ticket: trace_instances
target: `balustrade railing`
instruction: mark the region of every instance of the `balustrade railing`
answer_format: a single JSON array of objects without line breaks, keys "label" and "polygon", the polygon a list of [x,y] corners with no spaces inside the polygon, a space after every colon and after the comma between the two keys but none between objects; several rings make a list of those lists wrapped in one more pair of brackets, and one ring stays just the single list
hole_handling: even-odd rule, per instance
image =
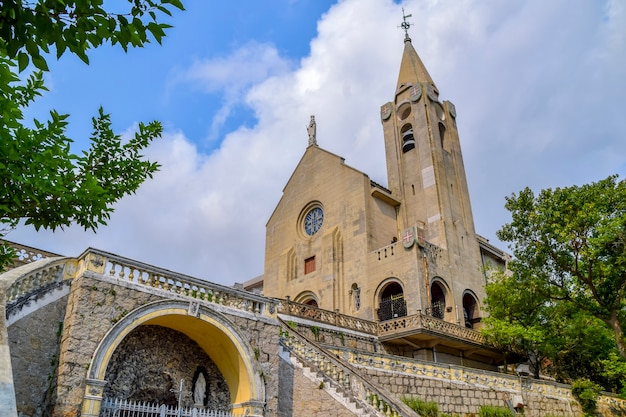
[{"label": "balustrade railing", "polygon": [[15,253],[15,257],[13,260],[13,264],[9,265],[9,269],[15,268],[23,265],[45,259],[56,257],[60,257],[61,255],[50,252],[45,251],[28,246],[17,243],[4,240],[0,240],[4,242],[14,249]]},{"label": "balustrade railing", "polygon": [[381,416],[399,417],[397,416],[417,417],[418,415],[400,400],[384,389],[371,384],[357,369],[340,360],[333,354],[301,335],[294,329],[289,326],[281,319],[281,344],[304,365],[315,371],[322,373],[325,378],[332,381],[351,398],[370,408]]},{"label": "balustrade railing", "polygon": [[378,323],[378,330],[377,335],[380,337],[390,336],[397,333],[405,331],[412,331],[420,329],[443,335],[464,339],[483,345],[487,345],[487,339],[479,332],[469,328],[451,323],[445,321],[434,317],[419,313],[414,315],[402,317]]},{"label": "balustrade railing", "polygon": [[256,314],[274,314],[277,307],[278,312],[385,338],[399,332],[425,330],[442,335],[456,337],[486,345],[486,339],[477,331],[419,313],[380,322],[375,322],[287,300],[277,300],[181,274],[99,250],[90,248],[76,260],[65,258],[50,262],[38,269],[34,269],[18,279],[7,290],[7,302],[11,302],[37,288],[53,282],[59,282],[65,278],[74,278],[86,270],[105,275],[117,280],[137,284],[204,301],[218,304]]},{"label": "balustrade railing", "polygon": [[374,335],[381,337],[392,336],[398,333],[420,330],[424,330],[444,336],[459,338],[481,344],[486,346],[487,340],[480,332],[420,313],[413,315],[400,317],[393,319],[379,322],[375,322],[350,316],[287,300],[281,300],[278,306],[278,313],[299,317],[316,321]]},{"label": "balustrade railing", "polygon": [[237,309],[256,314],[274,314],[278,301],[245,291],[213,283],[181,274],[95,249],[90,248],[76,259],[68,258],[60,258],[56,260],[50,260],[39,268],[33,263],[33,269],[26,272],[12,283],[7,290],[6,302],[10,303],[21,297],[49,284],[80,276],[85,271],[89,271],[107,276],[121,282],[128,282],[180,295]]},{"label": "balustrade railing", "polygon": [[258,314],[274,314],[276,301],[259,295],[188,276],[95,249],[90,248],[79,257],[79,263],[84,269],[103,274],[117,280],[129,282],[197,299],[203,301],[210,302]]},{"label": "balustrade railing", "polygon": [[64,272],[66,265],[66,259],[50,262],[39,268],[29,271],[22,276],[17,278],[8,288],[6,292],[6,303],[14,302],[23,296],[30,293],[38,288],[44,287],[51,284],[61,282],[64,276]]},{"label": "balustrade railing", "polygon": [[351,364],[358,367],[368,367],[377,369],[404,373],[408,375],[445,380],[461,383],[487,387],[491,389],[521,391],[572,399],[571,386],[555,382],[530,378],[520,378],[519,376],[454,365],[447,365],[378,353],[374,354],[362,351],[356,352],[352,350],[339,347],[334,347],[327,350],[341,357]]},{"label": "balustrade railing", "polygon": [[278,313],[305,318],[323,323],[337,326],[373,335],[377,333],[377,323],[351,316],[318,308],[307,304],[303,304],[292,301],[288,300],[280,300],[278,307]]}]

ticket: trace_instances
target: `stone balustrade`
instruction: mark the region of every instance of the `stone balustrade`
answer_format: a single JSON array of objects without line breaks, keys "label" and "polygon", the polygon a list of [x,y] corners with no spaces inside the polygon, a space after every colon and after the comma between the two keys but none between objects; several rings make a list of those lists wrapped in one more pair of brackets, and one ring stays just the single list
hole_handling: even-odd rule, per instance
[{"label": "stone balustrade", "polygon": [[373,385],[354,368],[341,361],[334,355],[304,337],[281,320],[281,343],[290,353],[294,355],[306,366],[315,371],[321,372],[326,378],[333,381],[345,392],[350,393],[353,398],[371,407],[383,416],[418,416],[400,400],[385,390]]},{"label": "stone balustrade", "polygon": [[502,391],[530,392],[546,396],[551,396],[572,399],[570,386],[551,381],[521,377],[514,375],[501,373],[454,365],[436,363],[414,359],[375,353],[371,354],[363,351],[356,352],[352,350],[338,347],[334,347],[327,350],[358,367],[368,367],[402,373],[413,376],[444,380],[451,382],[485,387]]},{"label": "stone balustrade", "polygon": [[432,333],[464,339],[483,345],[487,344],[486,338],[479,332],[472,329],[429,316],[419,312],[414,315],[401,317],[394,319],[378,323],[378,329],[377,334],[382,340],[386,339],[385,336],[397,335],[399,333],[410,332],[417,330],[427,330]]},{"label": "stone balustrade", "polygon": [[13,268],[18,267],[26,264],[49,258],[60,257],[61,255],[28,246],[21,244],[4,240],[4,242],[14,249],[15,253],[15,257],[13,260],[13,264],[8,267]]},{"label": "stone balustrade", "polygon": [[6,292],[6,304],[11,303],[39,288],[55,283],[61,282],[64,278],[64,271],[66,268],[67,261],[64,257],[59,259],[48,262],[39,268],[31,268],[31,265],[21,267],[26,269],[23,274],[15,279],[8,288]]},{"label": "stone balustrade", "polygon": [[[274,315],[277,301],[241,290],[205,281],[95,249],[90,248],[76,259],[68,258],[55,258],[47,260],[43,265],[37,268],[38,263],[31,263],[20,268],[29,268],[8,287],[6,303],[10,303],[31,292],[52,283],[80,276],[83,272],[88,271],[107,276],[118,281],[128,282],[193,298],[206,302],[210,302],[256,314]],[[15,269],[15,274],[20,271]]]},{"label": "stone balustrade", "polygon": [[323,323],[361,332],[377,336],[384,340],[405,332],[409,333],[418,330],[427,330],[432,333],[471,341],[483,345],[487,345],[487,340],[480,332],[420,313],[414,315],[401,317],[383,322],[375,322],[346,315],[287,300],[280,300],[278,308],[278,313],[300,317]]},{"label": "stone balustrade", "polygon": [[251,313],[269,315],[274,314],[277,301],[242,290],[217,284],[143,263],[99,250],[90,248],[79,257],[79,270],[89,270],[118,280],[146,286],[154,289],[158,289],[207,302],[211,302]]},{"label": "stone balustrade", "polygon": [[306,304],[297,303],[288,299],[279,301],[278,308],[278,313],[304,318],[319,322],[374,335],[376,335],[378,323],[343,314],[322,309]]},{"label": "stone balustrade", "polygon": [[[576,400],[573,396],[569,385],[547,380],[501,373],[449,364],[434,363],[415,359],[361,351],[340,347],[333,347],[326,350],[359,369],[369,368],[381,372],[387,372],[394,377],[389,381],[397,381],[398,387],[387,387],[394,392],[405,392],[406,386],[406,380],[396,378],[400,375],[443,382],[446,387],[456,385],[460,391],[460,397],[466,396],[463,392],[482,390],[505,393],[510,399],[512,395],[522,395],[524,399],[554,399],[553,404],[576,404]],[[598,408],[603,415],[622,415],[626,409],[626,400],[609,393],[603,393],[598,399]]]}]

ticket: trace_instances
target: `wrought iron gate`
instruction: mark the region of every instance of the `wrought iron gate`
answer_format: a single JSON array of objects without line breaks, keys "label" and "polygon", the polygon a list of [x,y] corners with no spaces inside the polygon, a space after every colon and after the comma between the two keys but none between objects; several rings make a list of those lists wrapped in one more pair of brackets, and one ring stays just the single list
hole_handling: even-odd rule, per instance
[{"label": "wrought iron gate", "polygon": [[396,294],[389,297],[383,298],[381,299],[378,314],[380,321],[390,320],[394,318],[405,316],[407,315],[406,301],[403,294]]}]

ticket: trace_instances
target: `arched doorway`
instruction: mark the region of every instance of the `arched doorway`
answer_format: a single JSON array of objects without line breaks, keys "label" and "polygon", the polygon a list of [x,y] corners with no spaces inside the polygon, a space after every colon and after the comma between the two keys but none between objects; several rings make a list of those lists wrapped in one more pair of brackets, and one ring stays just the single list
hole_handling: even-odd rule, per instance
[{"label": "arched doorway", "polygon": [[463,297],[463,306],[464,326],[468,328],[474,328],[475,323],[480,322],[480,317],[478,317],[478,305],[476,297],[470,292],[466,292]]},{"label": "arched doorway", "polygon": [[446,290],[440,282],[435,281],[431,286],[431,296],[429,312],[431,316],[440,319],[444,319],[446,303]]},{"label": "arched doorway", "polygon": [[314,307],[319,308],[318,298],[314,292],[310,291],[304,291],[299,294],[295,297],[294,301],[298,303],[308,305]]},{"label": "arched doorway", "polygon": [[391,282],[384,287],[380,293],[379,300],[378,317],[380,321],[390,320],[399,317],[407,316],[406,302],[402,286],[397,282]]},{"label": "arched doorway", "polygon": [[[215,365],[225,384],[224,391],[229,393],[228,405],[234,413],[246,413],[256,416],[262,415],[265,396],[265,387],[254,359],[255,355],[254,350],[240,328],[224,315],[202,305],[176,300],[165,300],[146,304],[129,313],[114,326],[101,341],[92,358],[89,368],[82,409],[85,416],[92,416],[100,407],[106,383],[105,375],[114,353],[129,337],[134,330],[142,327],[157,326],[176,333],[181,333],[195,343]],[[205,364],[193,362],[187,366],[183,390],[198,386],[197,379],[202,372],[205,384],[210,374]],[[196,397],[203,397],[200,391]],[[162,371],[167,371],[166,367],[162,367]]]}]

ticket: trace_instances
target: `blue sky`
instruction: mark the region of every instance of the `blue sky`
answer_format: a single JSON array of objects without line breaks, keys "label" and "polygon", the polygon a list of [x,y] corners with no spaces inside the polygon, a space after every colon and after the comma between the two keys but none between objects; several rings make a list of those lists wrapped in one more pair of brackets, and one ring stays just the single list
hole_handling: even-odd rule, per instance
[{"label": "blue sky", "polygon": [[509,218],[504,206],[504,197],[527,186],[536,189],[586,183],[614,174],[626,175],[626,71],[626,10],[622,1],[572,2],[568,0],[407,0],[400,3],[389,0],[288,0],[223,2],[185,1],[185,12],[175,12],[162,47],[155,44],[126,53],[108,45],[92,52],[89,67],[70,55],[53,64],[47,78],[50,91],[28,113],[41,118],[49,108],[72,114],[70,132],[78,148],[85,145],[90,119],[100,105],[113,115],[114,126],[120,133],[127,132],[139,121],[162,120],[166,134],[147,151],[163,165],[162,171],[140,188],[137,194],[121,200],[109,224],[95,234],[74,228],[51,234],[19,226],[7,239],[74,257],[90,246],[228,285],[251,278],[263,272],[265,225],[307,143],[306,125],[311,114],[316,115],[318,145],[345,158],[347,164],[364,172],[380,184],[387,184],[379,106],[392,99],[402,51],[402,7],[413,16],[409,35],[440,91],[440,98],[454,102],[477,232],[499,245],[494,234]]},{"label": "blue sky", "polygon": [[251,43],[272,45],[289,65],[295,66],[300,58],[309,52],[309,42],[315,36],[317,21],[333,2],[321,0],[275,0],[261,3],[249,0],[219,3],[194,0],[185,2],[185,12],[174,10],[171,18],[165,16],[160,20],[174,26],[167,34],[160,47],[155,41],[144,48],[130,49],[126,54],[121,48],[107,46],[93,50],[90,54],[90,65],[85,65],[76,57],[67,54],[59,61],[50,60],[51,71],[47,76],[50,92],[32,108],[32,116],[44,117],[51,106],[72,115],[70,130],[71,136],[78,142],[90,134],[90,120],[100,105],[114,115],[114,123],[121,131],[137,121],[160,120],[170,128],[183,128],[189,139],[199,144],[205,143],[205,152],[220,144],[216,135],[237,128],[240,124],[254,125],[254,114],[244,106],[235,106],[223,125],[213,134],[206,124],[222,106],[225,86],[219,85],[209,88],[186,79],[187,72],[194,64],[210,58],[225,59],[234,51]]}]

